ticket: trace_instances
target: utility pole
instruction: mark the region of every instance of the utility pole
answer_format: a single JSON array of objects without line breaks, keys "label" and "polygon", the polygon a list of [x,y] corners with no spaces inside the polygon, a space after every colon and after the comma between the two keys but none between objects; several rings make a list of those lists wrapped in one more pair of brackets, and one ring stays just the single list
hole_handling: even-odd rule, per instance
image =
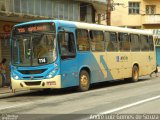
[{"label": "utility pole", "polygon": [[111,25],[111,0],[105,0],[108,1],[107,4],[106,17],[106,23],[107,25]]},{"label": "utility pole", "polygon": [[111,11],[115,9],[113,8],[117,5],[120,6],[118,5],[124,6],[124,3],[114,3],[114,0],[106,0],[107,4],[106,17],[106,24],[110,26],[111,24]]}]

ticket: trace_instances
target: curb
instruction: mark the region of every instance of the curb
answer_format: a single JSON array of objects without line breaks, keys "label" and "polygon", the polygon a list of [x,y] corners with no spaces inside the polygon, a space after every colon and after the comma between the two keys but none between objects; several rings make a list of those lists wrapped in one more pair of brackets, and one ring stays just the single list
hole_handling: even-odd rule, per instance
[{"label": "curb", "polygon": [[15,93],[12,93],[11,90],[10,91],[3,93],[0,94],[0,99],[12,97],[20,95],[30,93],[35,91],[33,90],[23,90],[15,91]]}]

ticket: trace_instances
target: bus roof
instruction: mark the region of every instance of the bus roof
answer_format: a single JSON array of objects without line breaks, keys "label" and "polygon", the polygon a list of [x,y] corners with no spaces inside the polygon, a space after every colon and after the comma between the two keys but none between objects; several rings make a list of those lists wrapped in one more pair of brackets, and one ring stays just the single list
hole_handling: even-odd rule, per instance
[{"label": "bus roof", "polygon": [[74,27],[82,29],[93,30],[99,30],[106,31],[121,32],[129,33],[138,34],[143,34],[152,35],[154,34],[150,31],[137,29],[125,28],[112,26],[102,25],[89,23],[77,22],[72,21],[60,20],[36,20],[34,21],[26,22],[15,25],[15,26],[19,26],[24,25],[37,23],[50,22],[55,22],[55,24],[57,24],[61,26],[65,26],[66,25],[68,26],[69,23],[70,27]]}]

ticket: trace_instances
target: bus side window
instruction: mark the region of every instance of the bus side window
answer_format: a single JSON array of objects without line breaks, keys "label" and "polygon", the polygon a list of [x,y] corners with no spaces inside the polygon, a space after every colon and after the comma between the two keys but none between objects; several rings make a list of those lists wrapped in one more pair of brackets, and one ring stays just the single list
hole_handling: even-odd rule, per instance
[{"label": "bus side window", "polygon": [[103,31],[97,31],[94,30],[90,31],[91,45],[92,51],[104,51],[105,50],[104,43],[104,36]]},{"label": "bus side window", "polygon": [[150,51],[154,51],[154,47],[153,36],[149,36],[149,43]]},{"label": "bus side window", "polygon": [[90,46],[89,41],[88,31],[84,29],[77,29],[76,31],[77,43],[76,41],[77,45],[77,50],[80,51],[89,51],[90,50]]},{"label": "bus side window", "polygon": [[118,34],[119,42],[120,51],[130,51],[130,42],[128,33],[120,33]]},{"label": "bus side window", "polygon": [[95,51],[95,42],[93,34],[93,31],[89,31],[90,38],[91,50],[94,51]]},{"label": "bus side window", "polygon": [[106,46],[105,47],[107,51],[118,51],[118,45],[117,38],[117,34],[114,32],[105,32],[105,36]]},{"label": "bus side window", "polygon": [[144,51],[149,51],[149,47],[150,49],[149,44],[148,36],[146,35],[140,35],[141,41],[141,50]]},{"label": "bus side window", "polygon": [[140,44],[139,35],[135,34],[130,34],[131,46],[131,51],[140,51]]},{"label": "bus side window", "polygon": [[60,32],[58,35],[59,47],[62,60],[63,59],[74,58],[76,54],[75,46],[74,37],[73,33],[65,32]]}]

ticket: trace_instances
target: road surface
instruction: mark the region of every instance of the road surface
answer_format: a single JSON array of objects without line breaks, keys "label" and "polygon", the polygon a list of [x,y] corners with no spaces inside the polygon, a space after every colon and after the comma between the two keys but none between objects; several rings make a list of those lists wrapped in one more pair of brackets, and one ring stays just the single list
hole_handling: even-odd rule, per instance
[{"label": "road surface", "polygon": [[[34,120],[44,120],[50,119],[55,120],[59,119],[66,120],[81,120],[94,119],[98,119],[91,115],[98,115],[109,114],[113,115],[122,114],[147,114],[160,114],[160,77],[154,77],[150,78],[149,76],[145,76],[140,79],[139,82],[134,83],[130,83],[123,80],[118,81],[106,82],[92,85],[91,90],[84,92],[77,92],[75,88],[64,89],[60,90],[52,90],[49,92],[44,92],[40,91],[8,98],[2,99],[0,101],[0,112],[2,115],[2,117],[18,117],[19,119]],[[105,119],[110,119],[106,117],[105,115]]]}]

